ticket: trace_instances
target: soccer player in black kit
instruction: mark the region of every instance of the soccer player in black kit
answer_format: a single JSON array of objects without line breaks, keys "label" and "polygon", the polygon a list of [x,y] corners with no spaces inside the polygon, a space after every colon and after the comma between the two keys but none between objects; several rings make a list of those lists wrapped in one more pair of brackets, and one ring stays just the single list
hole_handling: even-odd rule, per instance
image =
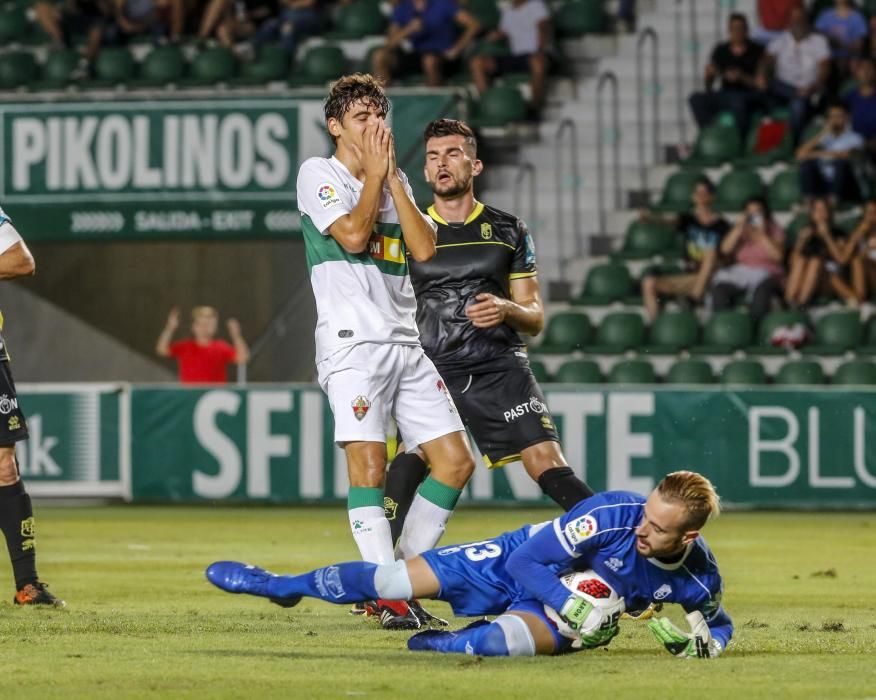
[{"label": "soccer player in black kit", "polygon": [[[543,394],[532,373],[520,333],[535,336],[543,329],[544,316],[537,275],[534,247],[527,226],[515,216],[485,205],[474,198],[473,181],[483,170],[474,133],[463,121],[439,118],[425,128],[426,161],[425,174],[435,197],[427,212],[438,225],[437,254],[425,264],[409,260],[410,277],[419,303],[416,318],[423,347],[443,378],[459,412],[491,468],[521,459],[528,474],[538,483],[544,493],[566,510],[594,493],[569,467],[562,453],[558,435]],[[418,453],[398,454],[387,472],[385,506],[395,540],[400,534],[407,509],[428,468]]]},{"label": "soccer player in black kit", "polygon": [[[14,445],[19,441],[27,439],[28,433],[25,417],[19,406],[9,365],[9,357],[4,340],[0,335],[0,529],[5,537],[17,590],[12,602],[19,605],[49,605],[61,607],[65,604],[49,592],[37,575],[35,559],[35,536],[33,512],[30,499],[20,478]],[[35,266],[32,254],[0,207],[0,280],[34,274]],[[2,314],[0,314],[0,330],[2,330]]]}]

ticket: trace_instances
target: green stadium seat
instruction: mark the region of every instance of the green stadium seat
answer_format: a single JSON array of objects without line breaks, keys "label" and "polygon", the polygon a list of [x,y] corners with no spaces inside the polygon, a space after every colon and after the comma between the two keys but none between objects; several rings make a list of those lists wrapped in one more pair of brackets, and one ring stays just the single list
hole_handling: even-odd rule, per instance
[{"label": "green stadium seat", "polygon": [[876,385],[876,366],[871,361],[863,360],[851,360],[839,366],[833,376],[832,381],[834,385],[854,386],[855,385]]},{"label": "green stadium seat", "polygon": [[801,352],[806,355],[838,355],[853,349],[862,344],[863,336],[863,326],[859,312],[854,311],[841,311],[828,313],[822,316],[816,321],[814,342],[801,348]]},{"label": "green stadium seat", "polygon": [[737,127],[733,125],[716,124],[704,128],[699,132],[691,154],[682,162],[682,166],[699,168],[708,167],[717,167],[738,157],[741,151],[741,139]]},{"label": "green stadium seat", "polygon": [[0,43],[5,44],[20,41],[29,33],[31,26],[26,14],[25,8],[0,4]]},{"label": "green stadium seat", "polygon": [[685,359],[678,361],[671,366],[664,381],[668,384],[711,384],[715,383],[715,377],[710,365],[704,360]]},{"label": "green stadium seat", "polygon": [[529,363],[533,376],[538,383],[546,383],[550,381],[549,373],[545,364],[538,360],[530,359]]},{"label": "green stadium seat", "polygon": [[669,252],[675,244],[677,236],[675,230],[660,220],[636,219],[628,226],[622,248],[611,257],[621,260],[639,260]]},{"label": "green stadium seat", "polygon": [[74,75],[79,63],[79,54],[73,49],[60,49],[52,51],[47,57],[38,85],[42,89],[58,89],[74,81]]},{"label": "green stadium seat", "polygon": [[574,312],[561,312],[550,317],[545,332],[543,342],[533,351],[544,354],[563,354],[582,349],[591,342],[593,335],[593,330],[590,320],[585,314]]},{"label": "green stadium seat", "polygon": [[761,385],[767,383],[767,377],[763,366],[757,360],[737,360],[729,363],[725,366],[721,374],[721,380],[723,384],[738,384]]},{"label": "green stadium seat", "polygon": [[775,211],[788,211],[799,204],[803,198],[800,190],[799,175],[797,169],[790,169],[779,173],[775,176],[768,187],[767,198],[771,208]]},{"label": "green stadium seat", "polygon": [[[766,166],[784,160],[790,160],[793,156],[793,135],[787,117],[779,118],[775,115],[767,115],[762,117],[754,123],[747,136],[744,152],[742,156],[734,160],[734,167],[755,167]],[[784,129],[779,141],[775,145],[758,148],[761,135],[771,130],[780,131]]]},{"label": "green stadium seat", "polygon": [[756,171],[744,169],[735,169],[723,176],[717,187],[714,206],[718,211],[741,211],[749,198],[764,195],[764,184]]},{"label": "green stadium seat", "polygon": [[526,116],[526,104],[519,90],[513,87],[500,85],[489,88],[481,97],[479,101],[475,106],[475,114],[471,120],[472,125],[478,127],[499,127],[524,120]]},{"label": "green stadium seat", "polygon": [[630,312],[613,312],[605,316],[599,326],[597,331],[596,344],[589,349],[595,353],[616,354],[631,350],[637,350],[643,345],[645,336],[645,328],[643,319],[638,313]]},{"label": "green stadium seat", "polygon": [[749,353],[764,355],[782,355],[788,352],[788,348],[775,347],[770,343],[774,332],[781,327],[790,327],[799,324],[809,327],[809,321],[805,312],[798,310],[776,310],[768,313],[761,321],[757,330],[756,344],[748,349]]},{"label": "green stadium seat", "polygon": [[243,63],[240,70],[240,79],[236,80],[234,84],[261,84],[269,82],[285,80],[288,74],[290,62],[289,56],[285,49],[279,44],[265,44],[260,46],[254,61]]},{"label": "green stadium seat", "polygon": [[497,4],[496,0],[468,0],[464,3],[466,9],[481,22],[481,30],[483,33],[491,31],[498,27],[501,15],[501,11]]},{"label": "green stadium seat", "polygon": [[34,57],[29,53],[21,51],[14,51],[0,55],[0,89],[11,89],[28,85],[36,79],[38,72],[38,68]]},{"label": "green stadium seat", "polygon": [[318,45],[310,48],[300,62],[299,66],[293,70],[293,75],[289,81],[291,85],[323,85],[339,78],[346,70],[346,58],[341,48],[333,45]]},{"label": "green stadium seat", "polygon": [[696,345],[699,339],[699,325],[696,317],[692,311],[677,311],[675,312],[664,312],[658,315],[650,327],[648,338],[648,344],[644,351],[649,353],[660,354],[674,354],[681,350],[688,349]]},{"label": "green stadium seat", "polygon": [[669,177],[664,186],[660,201],[655,208],[658,211],[673,213],[681,213],[690,209],[692,194],[698,179],[702,177],[702,173],[697,170],[680,170]]},{"label": "green stadium seat", "polygon": [[593,266],[587,275],[582,293],[572,301],[573,304],[588,305],[603,305],[622,300],[633,293],[633,281],[628,270],[624,265],[612,263]]},{"label": "green stadium seat", "polygon": [[579,37],[589,33],[599,33],[603,31],[605,26],[605,17],[603,5],[603,0],[572,0],[566,2],[557,9],[554,18],[554,26],[558,35],[564,38],[570,38]]},{"label": "green stadium seat", "polygon": [[818,362],[810,360],[798,360],[785,363],[780,369],[773,382],[778,385],[817,385],[825,383],[824,371]]},{"label": "green stadium seat", "polygon": [[380,9],[380,3],[373,0],[358,0],[348,5],[341,5],[334,27],[331,31],[325,34],[325,38],[331,41],[342,40],[355,40],[364,38],[369,36],[382,35],[386,27],[386,19]]},{"label": "green stadium seat", "polygon": [[867,355],[876,355],[876,316],[872,316],[866,324],[863,335],[861,346],[857,348],[857,353]]},{"label": "green stadium seat", "polygon": [[609,373],[608,381],[613,384],[652,384],[657,382],[657,378],[653,367],[650,362],[643,360],[626,360],[616,363]]},{"label": "green stadium seat", "polygon": [[554,377],[554,381],[560,383],[573,383],[596,384],[604,382],[604,378],[598,364],[594,361],[588,360],[577,359],[564,362],[558,369]]},{"label": "green stadium seat", "polygon": [[125,47],[107,47],[100,50],[93,63],[93,70],[94,78],[86,82],[91,87],[107,87],[131,82],[136,72],[136,63],[132,54]]},{"label": "green stadium seat", "polygon": [[705,326],[703,344],[692,351],[702,354],[728,354],[751,344],[752,336],[751,318],[748,314],[736,311],[721,311],[713,313]]},{"label": "green stadium seat", "polygon": [[168,85],[177,82],[183,77],[185,70],[185,59],[182,52],[178,46],[171,44],[164,46],[156,47],[145,57],[140,65],[139,74],[135,84],[143,87]]},{"label": "green stadium seat", "polygon": [[218,83],[227,82],[234,78],[237,70],[237,60],[232,51],[222,46],[216,46],[207,49],[196,55],[190,64],[189,76],[183,81],[187,84],[196,85],[213,85]]}]

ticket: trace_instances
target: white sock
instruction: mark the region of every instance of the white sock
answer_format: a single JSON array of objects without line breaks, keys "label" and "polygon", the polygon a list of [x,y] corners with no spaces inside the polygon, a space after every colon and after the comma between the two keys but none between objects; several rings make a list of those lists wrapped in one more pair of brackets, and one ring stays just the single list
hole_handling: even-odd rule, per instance
[{"label": "white sock", "polygon": [[390,525],[385,516],[384,508],[375,506],[364,506],[348,510],[350,525],[354,540],[359,549],[362,560],[370,563],[381,564],[391,564],[394,560]]},{"label": "white sock", "polygon": [[452,510],[448,510],[437,505],[417,493],[408,512],[406,520],[396,548],[396,558],[401,559],[409,559],[433,548],[444,534],[447,522],[452,514]]}]

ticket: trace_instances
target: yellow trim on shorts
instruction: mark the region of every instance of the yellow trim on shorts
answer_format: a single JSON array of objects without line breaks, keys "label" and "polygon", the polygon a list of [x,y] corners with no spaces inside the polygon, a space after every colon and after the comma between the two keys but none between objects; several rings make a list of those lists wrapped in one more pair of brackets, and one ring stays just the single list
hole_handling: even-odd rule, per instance
[{"label": "yellow trim on shorts", "polygon": [[503,467],[510,463],[521,460],[521,455],[518,453],[501,458],[495,462],[491,462],[487,455],[482,455],[484,462],[488,469],[494,469]]},{"label": "yellow trim on shorts", "polygon": [[517,279],[534,277],[537,276],[537,272],[522,272],[520,273],[513,273],[509,275],[509,280],[513,280]]}]

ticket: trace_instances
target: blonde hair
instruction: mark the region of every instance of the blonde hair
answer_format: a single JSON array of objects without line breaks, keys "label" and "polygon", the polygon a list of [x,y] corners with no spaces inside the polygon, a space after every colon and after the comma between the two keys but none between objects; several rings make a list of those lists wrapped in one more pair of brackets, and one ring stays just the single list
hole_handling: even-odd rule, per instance
[{"label": "blonde hair", "polygon": [[202,305],[194,307],[191,312],[192,320],[195,321],[204,316],[208,317],[217,318],[219,316],[218,312],[214,307]]},{"label": "blonde hair", "polygon": [[692,529],[698,530],[704,526],[710,516],[717,517],[720,511],[720,499],[712,483],[705,477],[698,473],[690,471],[676,471],[665,476],[657,486],[656,491],[664,500],[682,503],[686,508],[688,515],[687,526]]}]

